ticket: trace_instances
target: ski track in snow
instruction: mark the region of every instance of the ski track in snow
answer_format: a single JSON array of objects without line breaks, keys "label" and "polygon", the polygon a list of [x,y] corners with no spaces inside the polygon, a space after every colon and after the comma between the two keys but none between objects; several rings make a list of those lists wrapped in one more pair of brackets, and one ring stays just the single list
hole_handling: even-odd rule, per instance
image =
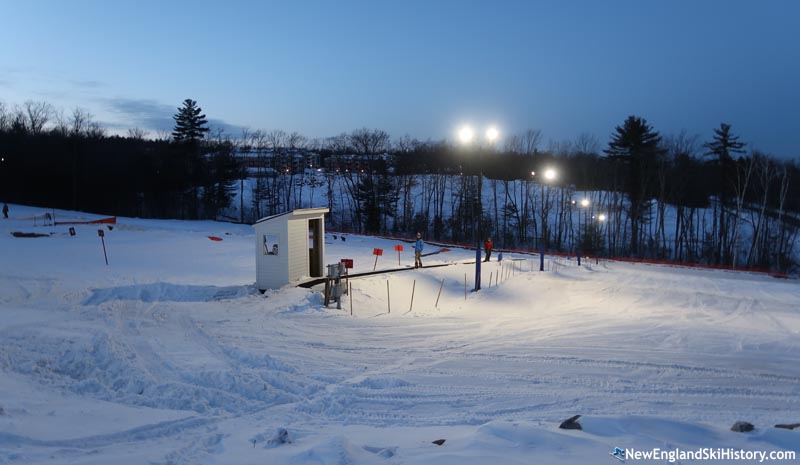
[{"label": "ski track in snow", "polygon": [[[740,418],[763,425],[799,420],[800,412],[800,316],[796,308],[798,283],[747,275],[615,263],[578,268],[572,262],[546,273],[519,272],[463,300],[463,275],[472,271],[467,265],[411,271],[391,276],[392,314],[386,313],[386,274],[353,280],[355,317],[346,310],[324,309],[318,292],[289,287],[260,296],[252,288],[252,275],[220,272],[219,278],[196,282],[169,281],[181,270],[162,270],[150,277],[149,266],[109,274],[95,266],[74,275],[67,264],[56,263],[51,271],[25,267],[18,273],[0,273],[0,302],[7,317],[0,327],[0,367],[46,397],[50,393],[87,404],[103,402],[144,411],[180,413],[171,419],[127,425],[107,424],[108,433],[81,435],[80,428],[44,438],[13,425],[46,421],[46,408],[0,398],[0,463],[38,463],[55,456],[55,463],[94,463],[129,453],[156,463],[226,463],[223,452],[241,443],[246,430],[262,439],[281,426],[308,436],[339,425],[384,428],[476,427],[500,421],[554,423],[577,413],[597,417],[655,417],[671,421],[727,426]],[[356,447],[347,439],[333,440],[311,448],[299,463],[371,463],[395,456],[390,447]],[[136,244],[136,235],[151,234],[158,239],[175,227],[174,240],[189,232],[172,223],[154,232],[141,219],[119,232],[128,243]],[[239,228],[224,244],[235,255],[234,264],[252,257],[252,237]],[[356,256],[359,262],[372,264],[367,252],[334,242],[328,256]],[[30,248],[29,242],[16,253],[23,258],[48,253]],[[467,251],[438,256],[440,261],[470,258]],[[446,280],[439,309],[432,306],[442,278]],[[409,311],[411,281],[416,285],[415,309]],[[483,268],[487,276],[502,269],[494,261]],[[496,433],[506,427],[494,425],[477,431]],[[139,448],[150,448],[150,455],[136,455]],[[350,243],[375,243],[353,237]]]}]

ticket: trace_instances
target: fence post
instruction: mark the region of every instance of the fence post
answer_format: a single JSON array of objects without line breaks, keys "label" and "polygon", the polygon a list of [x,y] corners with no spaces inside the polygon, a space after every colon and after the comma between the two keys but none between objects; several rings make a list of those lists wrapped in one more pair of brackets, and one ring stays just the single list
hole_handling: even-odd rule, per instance
[{"label": "fence post", "polygon": [[388,313],[391,313],[390,296],[389,282],[388,280],[386,281],[387,287],[387,297]]},{"label": "fence post", "polygon": [[352,283],[347,282],[348,288],[348,293],[350,301],[350,313],[351,317],[353,315],[352,296]]},{"label": "fence post", "polygon": [[411,301],[410,303],[409,312],[412,311],[413,307],[413,303],[415,290],[415,286],[416,280],[413,281],[412,290]]},{"label": "fence post", "polygon": [[435,305],[436,308],[438,308],[438,304],[439,300],[442,290],[444,282],[444,277],[440,286],[439,293],[438,293]]}]

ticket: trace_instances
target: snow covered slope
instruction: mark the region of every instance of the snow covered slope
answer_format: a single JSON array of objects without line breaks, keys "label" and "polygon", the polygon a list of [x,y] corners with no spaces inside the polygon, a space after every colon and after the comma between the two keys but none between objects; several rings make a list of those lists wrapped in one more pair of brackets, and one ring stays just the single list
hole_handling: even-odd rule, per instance
[{"label": "snow covered slope", "polygon": [[[357,464],[618,463],[609,453],[616,447],[645,451],[655,448],[674,453],[705,448],[779,452],[800,450],[800,430],[774,429],[774,423],[800,423],[800,287],[797,282],[750,274],[604,262],[577,267],[574,261],[549,262],[547,272],[538,272],[538,257],[505,255],[503,263],[483,264],[483,291],[463,293],[465,276],[471,289],[474,252],[456,249],[425,258],[425,265],[452,265],[352,279],[352,310],[347,297],[341,310],[323,307],[320,291],[289,287],[262,295],[255,290],[252,227],[220,223],[119,219],[117,226],[77,225],[75,238],[67,234],[68,226],[42,227],[28,218],[44,210],[11,205],[12,218],[0,222],[0,463]],[[327,262],[353,258],[356,272],[373,270],[373,247],[384,248],[378,269],[398,268],[395,241],[327,234]],[[581,413],[582,431],[557,429],[561,420]],[[728,429],[739,419],[755,424],[754,433],[735,433]],[[98,218],[74,212],[55,212],[60,221]],[[47,237],[14,238],[11,231],[36,232]],[[104,228],[109,266],[105,266],[99,230]],[[406,245],[400,265],[413,265],[413,254]],[[703,463],[730,463],[721,457]]]}]

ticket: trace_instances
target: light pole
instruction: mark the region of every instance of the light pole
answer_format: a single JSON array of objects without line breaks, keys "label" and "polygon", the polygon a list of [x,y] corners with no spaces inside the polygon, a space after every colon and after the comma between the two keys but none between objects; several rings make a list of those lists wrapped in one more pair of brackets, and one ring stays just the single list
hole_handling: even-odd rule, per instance
[{"label": "light pole", "polygon": [[[483,237],[482,206],[482,188],[483,180],[482,167],[478,159],[478,171],[477,200],[473,211],[473,215],[476,219],[476,224],[473,230],[474,239],[476,244],[476,251],[475,282],[474,291],[481,290],[481,246],[480,242]],[[465,146],[470,145],[475,137],[475,133],[470,126],[463,126],[458,133],[458,137],[461,143]],[[496,141],[499,136],[499,132],[496,127],[492,126],[486,130],[485,136],[490,146]]]},{"label": "light pole", "polygon": [[[542,205],[541,210],[542,234],[542,240],[545,241],[547,240],[547,224],[546,217],[547,211],[546,204],[550,202],[546,202],[545,189],[545,183],[555,180],[557,176],[557,172],[551,168],[547,168],[544,172],[544,179],[541,184],[541,201]],[[549,184],[548,186],[548,195],[549,193]]]},{"label": "light pole", "polygon": [[[584,198],[580,201],[580,205],[582,209],[582,212],[580,210],[578,215],[579,229],[577,247],[579,257],[583,250],[583,246],[585,245],[585,233],[581,226],[581,214],[583,212],[584,220],[584,227],[588,227],[588,221],[586,218],[586,210],[590,203],[588,199]],[[580,258],[578,258],[578,262],[580,262]]]},{"label": "light pole", "polygon": [[605,223],[605,222],[607,218],[605,214],[601,212],[598,216],[598,219],[601,224],[600,237],[600,244],[604,246],[606,241],[605,242],[603,231],[604,226],[607,232],[607,223]]},{"label": "light pole", "polygon": [[[541,201],[542,205],[540,214],[541,220],[542,237],[539,244],[540,260],[540,271],[544,271],[544,263],[545,243],[547,239],[547,226],[546,218],[547,212],[545,198],[545,183],[555,180],[557,176],[557,172],[552,168],[546,168],[544,172],[544,179],[541,185]],[[548,187],[548,194],[549,192],[549,185]]]}]

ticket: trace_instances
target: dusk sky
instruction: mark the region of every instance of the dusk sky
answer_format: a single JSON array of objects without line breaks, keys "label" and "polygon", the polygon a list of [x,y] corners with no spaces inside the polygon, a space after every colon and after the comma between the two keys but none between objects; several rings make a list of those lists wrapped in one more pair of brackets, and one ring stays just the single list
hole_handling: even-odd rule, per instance
[{"label": "dusk sky", "polygon": [[454,139],[457,128],[466,122],[479,129],[495,123],[503,136],[530,128],[541,129],[545,142],[573,139],[582,133],[593,133],[605,146],[614,127],[631,114],[644,117],[664,136],[684,129],[706,141],[722,121],[752,147],[783,158],[800,157],[800,34],[800,2],[793,0],[735,1],[431,1],[127,1],[37,1],[0,0],[0,100],[11,106],[30,100],[44,100],[69,113],[75,106],[89,110],[109,130],[122,133],[135,126],[151,131],[173,127],[172,116],[185,98],[196,99],[211,121],[238,137],[239,128],[297,131],[311,138],[323,138],[363,127],[384,129],[396,138],[406,134],[421,139]]}]

